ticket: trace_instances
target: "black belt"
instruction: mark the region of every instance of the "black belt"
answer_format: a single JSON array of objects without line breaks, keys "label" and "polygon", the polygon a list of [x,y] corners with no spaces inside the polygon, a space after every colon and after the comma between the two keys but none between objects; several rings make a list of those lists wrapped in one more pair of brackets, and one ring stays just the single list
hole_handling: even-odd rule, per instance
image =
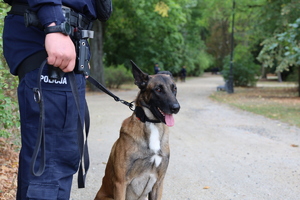
[{"label": "black belt", "polygon": [[42,50],[30,56],[23,60],[21,64],[18,66],[17,73],[20,81],[25,75],[25,74],[33,70],[38,68],[43,61],[48,57],[46,50]]},{"label": "black belt", "polygon": [[[71,26],[76,27],[83,30],[91,30],[92,26],[92,22],[82,14],[76,12],[68,7],[62,6],[62,11],[70,9],[70,22]],[[31,11],[30,12],[30,8],[28,4],[20,3],[12,3],[12,5],[11,10],[7,13],[10,14],[20,15],[24,16],[24,14],[29,12],[32,17],[38,19],[35,13]],[[40,24],[38,24],[35,26],[41,27],[43,26],[38,22]]]}]

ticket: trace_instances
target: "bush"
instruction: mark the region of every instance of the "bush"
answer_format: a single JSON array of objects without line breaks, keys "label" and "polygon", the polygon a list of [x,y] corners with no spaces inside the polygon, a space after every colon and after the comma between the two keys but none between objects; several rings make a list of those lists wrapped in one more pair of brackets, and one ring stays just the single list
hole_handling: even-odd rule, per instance
[{"label": "bush", "polygon": [[[246,48],[239,48],[239,46],[238,46],[235,51],[236,56],[233,63],[233,77],[234,85],[237,86],[255,86],[259,76],[261,67],[259,65],[255,64],[252,56]],[[225,59],[223,68],[222,73],[225,80],[229,80],[230,68],[230,58],[228,55]]]},{"label": "bush", "polygon": [[[201,51],[194,52],[193,56],[192,54],[191,56],[196,59],[193,59],[188,57],[184,62],[184,64],[187,68],[187,74],[191,76],[199,76],[203,74],[206,69],[213,65],[213,57],[205,52],[206,51],[201,50]],[[181,70],[181,68],[178,69]]]},{"label": "bush", "polygon": [[199,76],[203,74],[205,70],[209,68],[209,67],[213,65],[214,61],[213,60],[214,58],[210,55],[208,54],[204,51],[200,51],[199,53],[198,60],[198,64],[195,65],[195,69],[193,71],[193,75],[195,76]]},{"label": "bush", "polygon": [[133,82],[133,78],[132,74],[122,65],[118,65],[120,66],[114,67],[105,68],[104,73],[105,71],[105,82],[107,87],[110,88],[116,88],[118,89],[122,84],[130,82]]},{"label": "bush", "polygon": [[294,82],[298,82],[299,77],[298,73],[299,75],[299,67],[298,67],[292,66],[294,67],[290,67],[292,68],[291,71],[290,70],[285,80],[286,81]]},{"label": "bush", "polygon": [[0,62],[0,88],[1,86],[0,93],[0,128],[1,126],[0,133],[0,137],[3,137],[7,138],[11,136],[11,133],[17,133],[20,125],[19,121],[19,117],[17,100],[16,89],[18,81],[18,80],[9,73],[9,70],[1,65],[4,62]]},{"label": "bush", "polygon": [[[0,137],[4,137],[6,138],[11,137],[12,133],[16,134],[19,133],[19,127],[20,125],[19,120],[19,116],[17,99],[16,90],[18,82],[17,77],[12,76],[10,73],[3,55],[2,46],[2,37],[0,37],[0,128]],[[0,4],[0,32],[3,33],[3,19],[5,15],[9,8],[7,4]]]}]

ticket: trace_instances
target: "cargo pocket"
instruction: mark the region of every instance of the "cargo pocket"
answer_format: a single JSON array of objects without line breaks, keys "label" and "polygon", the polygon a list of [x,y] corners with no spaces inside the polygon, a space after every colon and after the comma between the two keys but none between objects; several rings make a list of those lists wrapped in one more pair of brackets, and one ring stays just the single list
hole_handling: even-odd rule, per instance
[{"label": "cargo pocket", "polygon": [[57,200],[58,196],[59,186],[54,184],[33,184],[31,183],[28,188],[27,194],[27,198],[29,198],[29,200]]}]

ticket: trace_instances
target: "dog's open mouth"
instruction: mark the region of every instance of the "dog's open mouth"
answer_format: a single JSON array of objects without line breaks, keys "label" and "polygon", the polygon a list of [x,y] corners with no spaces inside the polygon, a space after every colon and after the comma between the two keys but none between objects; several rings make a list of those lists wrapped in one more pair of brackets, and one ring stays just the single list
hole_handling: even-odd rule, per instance
[{"label": "dog's open mouth", "polygon": [[163,121],[166,125],[170,127],[174,126],[174,118],[172,114],[167,114],[163,112],[159,107],[158,109],[159,111],[162,116]]}]

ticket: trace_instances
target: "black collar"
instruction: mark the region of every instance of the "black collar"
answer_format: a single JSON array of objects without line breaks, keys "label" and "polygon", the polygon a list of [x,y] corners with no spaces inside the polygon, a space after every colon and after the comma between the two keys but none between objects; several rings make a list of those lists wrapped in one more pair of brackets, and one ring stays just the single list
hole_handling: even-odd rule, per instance
[{"label": "black collar", "polygon": [[135,111],[134,110],[136,116],[140,121],[144,123],[146,122],[157,123],[161,123],[161,121],[159,120],[152,120],[147,117],[142,107],[138,106],[136,106]]}]

